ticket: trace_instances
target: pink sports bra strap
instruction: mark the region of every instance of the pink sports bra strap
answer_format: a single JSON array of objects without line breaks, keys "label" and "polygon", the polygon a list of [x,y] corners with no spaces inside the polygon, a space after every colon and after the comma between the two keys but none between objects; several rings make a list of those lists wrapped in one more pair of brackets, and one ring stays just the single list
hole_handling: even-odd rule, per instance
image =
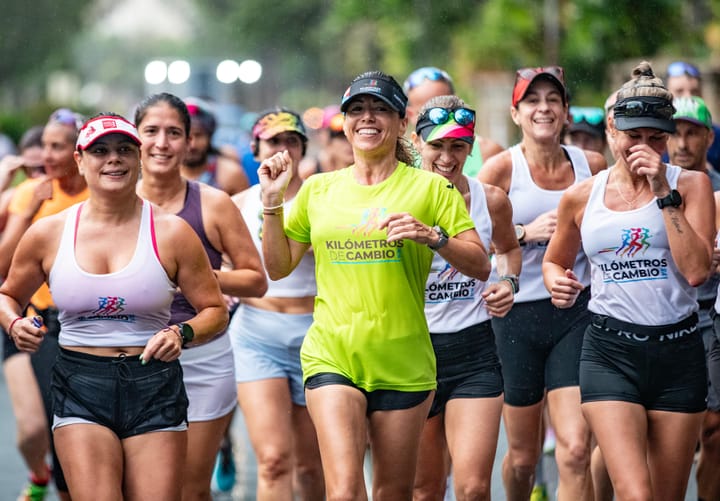
[{"label": "pink sports bra strap", "polygon": [[77,247],[76,246],[77,240],[78,226],[79,228],[79,221],[82,209],[84,206],[85,202],[80,203],[80,204],[76,213],[74,232],[73,239],[73,248]]},{"label": "pink sports bra strap", "polygon": [[163,262],[160,259],[155,230],[153,212],[152,204],[149,202],[143,202],[150,204],[149,209],[150,214],[149,215],[150,230],[151,234],[152,246],[155,254],[157,258],[159,263]]}]

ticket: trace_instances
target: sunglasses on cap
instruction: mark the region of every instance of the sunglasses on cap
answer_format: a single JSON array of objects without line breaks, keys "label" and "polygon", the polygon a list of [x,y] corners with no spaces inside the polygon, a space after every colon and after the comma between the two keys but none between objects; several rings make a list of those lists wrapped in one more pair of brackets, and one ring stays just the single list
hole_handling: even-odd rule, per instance
[{"label": "sunglasses on cap", "polygon": [[78,114],[69,109],[65,108],[60,108],[51,114],[49,121],[52,122],[56,122],[72,126],[79,130],[83,125],[83,121],[82,117]]},{"label": "sunglasses on cap", "polygon": [[677,61],[670,64],[667,69],[667,77],[689,76],[700,80],[701,76],[699,69],[695,66],[689,63],[682,61]]},{"label": "sunglasses on cap", "polygon": [[451,116],[457,124],[464,126],[469,126],[475,122],[475,112],[467,108],[459,108],[451,109],[439,107],[434,107],[427,110],[419,116],[418,121],[427,120],[436,125],[441,125],[446,123],[450,120]]},{"label": "sunglasses on cap", "polygon": [[444,81],[450,84],[453,83],[452,79],[447,72],[435,67],[422,67],[412,72],[405,81],[403,85],[403,89],[405,93],[421,84],[424,80],[439,81]]},{"label": "sunglasses on cap", "polygon": [[600,125],[604,119],[604,112],[602,108],[594,107],[570,107],[570,113],[574,124],[576,124],[584,121],[591,125]]},{"label": "sunglasses on cap", "polygon": [[564,85],[565,81],[563,68],[559,66],[547,66],[549,67],[523,68],[516,71],[516,80],[522,79],[525,80],[532,80],[537,76],[544,73],[549,74],[556,78]]},{"label": "sunglasses on cap", "polygon": [[675,108],[670,102],[663,100],[655,102],[651,102],[647,101],[630,99],[616,104],[614,110],[615,116],[636,117],[653,117],[671,120],[675,112]]}]

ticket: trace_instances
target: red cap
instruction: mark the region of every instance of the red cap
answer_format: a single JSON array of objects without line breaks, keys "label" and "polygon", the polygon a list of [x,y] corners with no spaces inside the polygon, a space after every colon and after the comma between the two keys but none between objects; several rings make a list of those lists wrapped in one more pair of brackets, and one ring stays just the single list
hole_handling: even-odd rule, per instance
[{"label": "red cap", "polygon": [[524,68],[517,70],[515,83],[512,95],[512,104],[514,108],[524,98],[530,86],[537,78],[542,76],[553,82],[561,91],[565,103],[567,103],[567,91],[565,85],[563,68],[559,66],[550,66],[548,67]]}]

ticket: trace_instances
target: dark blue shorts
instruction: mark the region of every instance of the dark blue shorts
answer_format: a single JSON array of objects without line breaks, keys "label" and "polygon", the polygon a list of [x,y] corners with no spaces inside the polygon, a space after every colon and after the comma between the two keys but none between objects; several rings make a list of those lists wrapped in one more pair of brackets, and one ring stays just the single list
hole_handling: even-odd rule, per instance
[{"label": "dark blue shorts", "polygon": [[692,413],[706,410],[707,378],[703,341],[695,326],[679,329],[668,335],[654,335],[647,333],[634,333],[628,330],[603,326],[593,321],[585,335],[580,364],[580,383],[582,402],[601,401],[622,401],[636,403],[650,410]]},{"label": "dark blue shorts", "polygon": [[102,357],[61,349],[53,374],[52,386],[55,415],[60,418],[78,418],[102,425],[110,429],[121,439],[149,432],[175,427],[187,422],[187,412],[188,402],[183,381],[182,369],[178,360],[167,363],[152,359],[145,367],[141,364],[138,356]]},{"label": "dark blue shorts", "polygon": [[504,383],[504,401],[509,405],[523,407],[536,404],[543,399],[545,392],[559,388],[577,386],[579,382],[579,362],[584,332],[591,318],[587,307],[591,292],[587,287],[578,297],[574,305],[567,309],[556,308],[549,299],[514,304],[512,308],[504,318],[493,318],[492,323],[502,367]]},{"label": "dark blue shorts", "polygon": [[363,394],[367,401],[367,407],[366,414],[368,415],[375,411],[383,411],[408,409],[419,405],[427,399],[431,390],[414,392],[405,392],[393,390],[377,390],[369,392],[356,386],[351,380],[339,374],[331,373],[320,373],[307,378],[304,385],[308,389],[313,389],[329,385],[340,385],[349,386],[355,388]]},{"label": "dark blue shorts", "polygon": [[490,320],[470,327],[454,333],[430,334],[437,361],[437,375],[438,387],[429,414],[430,418],[443,412],[448,401],[455,398],[495,398],[503,393],[503,380],[501,367],[495,344],[495,339]]}]

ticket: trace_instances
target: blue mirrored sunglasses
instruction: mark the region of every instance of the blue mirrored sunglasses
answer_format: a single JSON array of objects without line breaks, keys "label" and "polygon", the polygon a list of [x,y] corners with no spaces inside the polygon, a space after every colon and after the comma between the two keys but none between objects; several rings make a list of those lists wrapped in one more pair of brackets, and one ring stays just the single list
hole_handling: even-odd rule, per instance
[{"label": "blue mirrored sunglasses", "polygon": [[475,111],[465,108],[450,109],[439,107],[435,107],[429,109],[420,116],[418,121],[425,119],[436,125],[441,125],[447,123],[452,116],[457,124],[464,126],[469,126],[475,122]]},{"label": "blue mirrored sunglasses", "polygon": [[579,123],[584,121],[591,125],[598,125],[602,123],[604,119],[604,112],[602,108],[594,107],[580,107],[570,106],[570,113],[572,117],[573,123]]},{"label": "blue mirrored sunglasses", "polygon": [[60,108],[51,114],[50,121],[58,122],[63,124],[68,125],[74,126],[78,130],[82,128],[83,124],[83,118],[78,114],[69,109],[65,108]]},{"label": "blue mirrored sunglasses", "polygon": [[700,79],[701,75],[699,69],[695,66],[689,63],[682,61],[677,61],[670,64],[667,69],[667,73],[669,77],[674,77],[686,75],[695,78]]},{"label": "blue mirrored sunglasses", "polygon": [[438,81],[445,81],[452,85],[452,79],[447,72],[435,67],[422,67],[412,72],[405,81],[403,85],[403,89],[405,93],[419,85],[425,80]]}]

